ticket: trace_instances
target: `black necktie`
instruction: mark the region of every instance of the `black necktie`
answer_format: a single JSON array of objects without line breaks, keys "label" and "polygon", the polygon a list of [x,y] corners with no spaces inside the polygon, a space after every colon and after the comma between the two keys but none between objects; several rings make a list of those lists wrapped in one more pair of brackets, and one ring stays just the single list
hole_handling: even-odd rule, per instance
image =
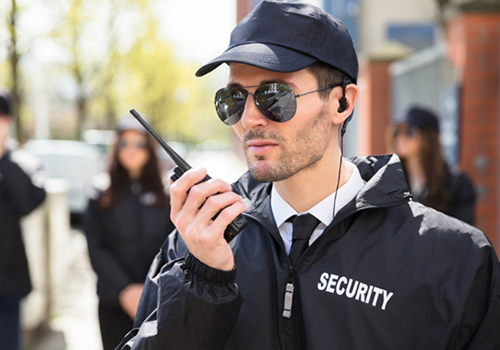
[{"label": "black necktie", "polygon": [[289,255],[293,267],[295,267],[301,255],[305,251],[309,244],[309,240],[314,230],[318,225],[320,221],[311,214],[307,213],[308,214],[292,217],[291,219],[293,223],[293,229],[292,244]]}]

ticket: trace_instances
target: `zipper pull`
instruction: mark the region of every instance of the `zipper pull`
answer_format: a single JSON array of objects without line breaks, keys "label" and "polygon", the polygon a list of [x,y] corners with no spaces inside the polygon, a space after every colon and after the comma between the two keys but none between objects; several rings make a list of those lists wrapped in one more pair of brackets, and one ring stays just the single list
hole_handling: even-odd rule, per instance
[{"label": "zipper pull", "polygon": [[290,274],[289,281],[286,286],[285,296],[284,300],[284,304],[283,317],[287,318],[291,318],[292,310],[293,299],[294,287],[294,282],[293,284],[295,274],[295,270],[291,265],[290,267]]},{"label": "zipper pull", "polygon": [[293,283],[287,283],[286,288],[284,303],[283,317],[287,318],[291,318],[292,309],[293,297],[294,287]]}]

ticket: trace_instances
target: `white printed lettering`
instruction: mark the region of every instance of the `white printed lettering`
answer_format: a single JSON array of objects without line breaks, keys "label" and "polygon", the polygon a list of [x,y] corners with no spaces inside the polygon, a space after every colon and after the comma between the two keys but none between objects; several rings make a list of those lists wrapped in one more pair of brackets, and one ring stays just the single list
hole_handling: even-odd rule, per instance
[{"label": "white printed lettering", "polygon": [[324,290],[326,287],[327,281],[329,274],[325,272],[326,273],[322,273],[320,277],[320,283],[318,283],[318,290]]},{"label": "white printed lettering", "polygon": [[378,300],[378,296],[383,293],[383,290],[377,287],[374,287],[374,293],[375,293],[372,305],[375,306],[376,306]]},{"label": "white printed lettering", "polygon": [[[320,275],[319,282],[317,285],[318,290],[323,291],[340,296],[345,295],[347,298],[356,300],[365,304],[370,304],[374,307],[379,308],[385,312],[389,302],[394,295],[394,293],[356,280],[345,276],[341,276],[325,272]],[[379,296],[381,296],[381,305],[378,305]]]},{"label": "white printed lettering", "polygon": [[383,309],[381,310],[385,310],[386,308],[386,306],[388,302],[391,298],[393,296],[393,292],[388,293],[385,289],[384,291],[384,300],[381,308]]},{"label": "white printed lettering", "polygon": [[365,283],[360,283],[358,289],[355,299],[359,301],[365,302],[365,295],[368,289],[368,285],[364,284]]},{"label": "white printed lettering", "polygon": [[340,296],[345,292],[345,288],[341,288],[340,285],[343,284],[347,284],[348,279],[344,276],[340,277],[337,283],[336,293]]},{"label": "white printed lettering", "polygon": [[369,289],[366,297],[365,302],[366,303],[368,304],[370,301],[371,295],[373,290],[373,286],[369,286]]},{"label": "white printed lettering", "polygon": [[353,281],[352,279],[349,279],[349,281],[346,292],[346,296],[349,298],[350,298],[354,297],[355,294],[359,283],[359,281],[354,281],[354,286],[351,290],[351,286]]},{"label": "white printed lettering", "polygon": [[331,274],[328,283],[326,290],[326,291],[330,293],[334,293],[335,292],[334,288],[337,282],[337,278],[338,280],[339,276],[334,274]]}]

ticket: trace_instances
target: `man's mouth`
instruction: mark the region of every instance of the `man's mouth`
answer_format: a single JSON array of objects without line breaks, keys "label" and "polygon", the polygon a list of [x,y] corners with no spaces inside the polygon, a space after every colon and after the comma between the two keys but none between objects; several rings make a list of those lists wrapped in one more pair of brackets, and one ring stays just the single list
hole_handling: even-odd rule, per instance
[{"label": "man's mouth", "polygon": [[251,140],[246,143],[246,147],[248,151],[252,153],[254,155],[263,155],[272,151],[278,148],[279,144],[275,141],[259,140]]}]

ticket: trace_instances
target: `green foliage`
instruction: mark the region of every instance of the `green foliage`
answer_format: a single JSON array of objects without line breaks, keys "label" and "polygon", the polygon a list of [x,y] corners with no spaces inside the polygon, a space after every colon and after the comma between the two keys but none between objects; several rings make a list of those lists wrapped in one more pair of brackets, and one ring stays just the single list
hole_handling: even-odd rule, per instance
[{"label": "green foliage", "polygon": [[[91,83],[88,95],[90,122],[86,125],[108,128],[112,128],[116,119],[127,115],[130,108],[135,108],[148,119],[157,131],[170,139],[199,143],[218,134],[224,138],[228,134],[226,128],[221,134],[211,103],[211,94],[206,92],[194,76],[195,67],[178,62],[174,57],[174,48],[167,42],[158,36],[157,18],[152,13],[149,1],[133,2],[120,2],[120,6],[111,0],[107,0],[111,8],[108,24],[106,51],[101,60],[90,63],[93,68],[85,70],[91,74],[83,80]],[[135,26],[136,30],[130,43],[120,44],[120,36],[116,25],[132,12],[139,18]],[[77,58],[78,54],[76,50],[72,50]],[[82,0],[73,0],[77,3]],[[216,127],[210,127],[216,123]]]},{"label": "green foliage", "polygon": [[[142,20],[145,24],[137,34],[136,40],[128,50],[120,51],[112,62],[112,67],[108,66],[102,71],[113,72],[112,83],[107,87],[106,98],[111,94],[115,97],[114,105],[119,116],[126,114],[131,107],[135,108],[150,121],[154,128],[171,140],[173,139],[191,142],[200,142],[220,134],[220,130],[209,125],[218,125],[211,102],[212,97],[194,76],[195,67],[175,60],[173,47],[157,35],[157,19],[150,13],[146,2],[142,8]],[[206,134],[212,132],[211,136]]]},{"label": "green foliage", "polygon": [[[58,61],[45,68],[44,72],[50,76],[45,83],[51,103],[65,104],[71,98],[73,113],[67,113],[67,106],[59,106],[64,112],[64,123],[52,123],[52,134],[65,138],[79,138],[83,130],[93,128],[111,129],[118,118],[128,115],[129,108],[135,108],[150,121],[157,131],[168,139],[196,143],[214,138],[228,142],[231,131],[219,122],[213,107],[213,89],[205,87],[203,81],[195,78],[194,73],[197,67],[176,60],[175,48],[158,34],[158,17],[153,10],[155,0],[36,0],[45,4],[54,20],[53,28],[41,38],[56,45],[60,51]],[[8,65],[0,62],[0,76],[3,82],[11,81]],[[67,81],[73,81],[73,88],[67,89]],[[22,16],[25,9],[20,7],[18,16]],[[26,73],[20,78],[30,78]]]}]

